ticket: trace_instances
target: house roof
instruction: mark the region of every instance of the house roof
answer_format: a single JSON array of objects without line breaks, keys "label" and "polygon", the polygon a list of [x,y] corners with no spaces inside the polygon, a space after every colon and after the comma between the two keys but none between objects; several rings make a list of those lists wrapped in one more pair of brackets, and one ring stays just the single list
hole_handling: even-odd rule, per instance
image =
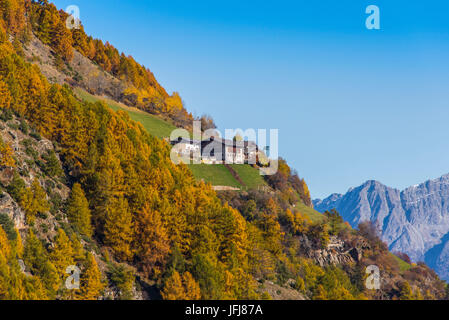
[{"label": "house roof", "polygon": [[180,137],[178,139],[170,141],[172,145],[175,145],[180,143],[191,144],[200,144],[200,142],[201,141],[188,139]]},{"label": "house roof", "polygon": [[239,148],[244,148],[244,144],[243,141],[238,141],[236,142],[232,140],[227,139],[217,138],[212,137],[212,138],[208,140],[204,140],[201,142],[202,146],[205,146],[210,144],[214,144],[214,148],[216,145],[216,147],[229,146]]},{"label": "house roof", "polygon": [[219,138],[215,137],[211,137],[210,139],[200,141],[179,137],[178,139],[169,141],[173,145],[181,143],[190,144],[201,145],[202,148],[208,145],[213,144],[211,147],[215,148],[219,148],[224,146],[228,146],[238,148],[243,148],[254,147],[257,151],[258,147],[254,141],[237,141],[226,139]]}]

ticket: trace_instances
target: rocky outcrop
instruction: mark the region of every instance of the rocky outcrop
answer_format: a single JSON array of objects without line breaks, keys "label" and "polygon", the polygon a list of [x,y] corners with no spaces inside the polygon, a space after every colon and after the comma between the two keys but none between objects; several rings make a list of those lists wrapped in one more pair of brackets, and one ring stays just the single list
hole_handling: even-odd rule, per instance
[{"label": "rocky outcrop", "polygon": [[50,47],[44,44],[36,37],[32,35],[31,39],[24,47],[24,51],[25,55],[29,61],[39,66],[41,71],[50,82],[61,84],[68,84],[81,87],[89,92],[102,96],[107,96],[119,101],[127,86],[121,81],[103,70],[76,50],[74,50],[74,55],[72,60],[63,69],[56,67],[55,62],[54,55]]},{"label": "rocky outcrop", "polygon": [[10,219],[14,222],[15,226],[19,231],[25,228],[25,215],[23,211],[18,205],[11,197],[8,193],[4,193],[0,195],[0,214],[4,214],[8,215]]},{"label": "rocky outcrop", "polygon": [[353,263],[358,262],[362,257],[363,251],[367,247],[358,243],[356,246],[352,246],[347,243],[341,239],[335,236],[330,236],[329,242],[325,248],[313,248],[306,236],[302,236],[301,241],[302,246],[305,252],[307,252],[308,258],[312,259],[322,267],[330,265],[344,265]]},{"label": "rocky outcrop", "polygon": [[14,170],[11,168],[2,168],[4,169],[0,170],[0,183],[3,185],[7,185],[12,181],[14,174]]},{"label": "rocky outcrop", "polygon": [[267,292],[273,300],[306,300],[306,296],[293,288],[295,282],[293,279],[289,279],[286,284],[286,286],[281,286],[271,281],[265,281],[259,291],[263,292]]},{"label": "rocky outcrop", "polygon": [[[0,214],[6,214],[14,223],[16,228],[25,236],[27,227],[25,213],[19,205],[8,192],[8,187],[13,179],[16,172],[24,182],[26,187],[30,186],[33,180],[37,178],[42,187],[47,191],[48,200],[55,199],[62,202],[69,196],[70,189],[64,184],[60,178],[48,176],[43,170],[44,158],[51,151],[55,151],[55,156],[59,159],[52,142],[44,138],[40,137],[37,133],[31,134],[32,130],[27,123],[18,119],[11,115],[11,119],[6,121],[0,120],[0,136],[3,142],[10,146],[13,150],[15,161],[15,168],[7,167],[0,167]],[[39,233],[44,230],[38,230],[45,224],[45,236],[52,237],[58,223],[53,215],[42,215],[48,217],[39,219],[35,227]],[[61,215],[63,221],[65,221],[64,215]]]},{"label": "rocky outcrop", "polygon": [[383,240],[387,242],[391,251],[405,252],[415,261],[425,261],[430,267],[434,268],[442,278],[449,279],[449,174],[406,189],[402,191],[388,187],[376,181],[369,181],[359,187],[350,189],[345,195],[334,194],[323,200],[314,200],[315,209],[321,212],[335,208],[353,227],[357,227],[360,222],[371,221],[375,223]]}]

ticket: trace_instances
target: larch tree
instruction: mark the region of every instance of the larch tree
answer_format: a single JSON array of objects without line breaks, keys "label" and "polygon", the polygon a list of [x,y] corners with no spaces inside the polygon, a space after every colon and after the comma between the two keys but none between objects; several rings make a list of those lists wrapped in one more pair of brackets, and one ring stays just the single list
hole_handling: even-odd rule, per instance
[{"label": "larch tree", "polygon": [[185,300],[186,296],[185,288],[184,288],[180,274],[176,271],[174,271],[170,278],[168,278],[166,282],[163,290],[161,294],[164,300]]},{"label": "larch tree", "polygon": [[188,272],[188,271],[184,273],[182,278],[184,287],[185,289],[186,297],[185,295],[185,300],[200,300],[201,298],[201,293],[199,285],[195,280],[190,272]]},{"label": "larch tree", "polygon": [[54,248],[50,255],[50,259],[56,268],[61,278],[66,274],[65,272],[68,267],[74,264],[73,256],[74,254],[71,244],[70,240],[66,234],[63,229],[59,229],[54,241]]},{"label": "larch tree", "polygon": [[60,57],[66,61],[70,61],[73,57],[72,40],[72,36],[70,32],[67,28],[64,21],[60,20],[57,24],[55,28],[53,33],[52,46],[55,50],[55,51]]},{"label": "larch tree", "polygon": [[47,196],[45,190],[41,186],[38,180],[34,179],[30,188],[27,188],[24,192],[21,198],[20,203],[26,214],[27,221],[32,222],[34,221],[37,213],[42,213],[48,211],[50,207],[47,200]]},{"label": "larch tree", "polygon": [[78,230],[81,234],[89,237],[92,236],[91,212],[89,208],[89,204],[84,192],[80,184],[79,183],[75,183],[72,188],[70,197],[68,201],[67,214],[70,221]]},{"label": "larch tree", "polygon": [[48,297],[52,299],[56,298],[56,293],[60,285],[58,273],[54,265],[49,260],[48,253],[41,242],[30,229],[26,240],[26,244],[24,250],[24,261],[26,265],[34,275],[38,276],[42,281],[42,283],[45,288]]},{"label": "larch tree", "polygon": [[324,287],[320,284],[316,289],[313,296],[313,300],[328,300],[326,291],[325,291]]},{"label": "larch tree", "polygon": [[107,206],[106,212],[105,231],[104,229],[105,244],[111,247],[118,258],[126,261],[132,257],[132,250],[131,246],[133,238],[133,224],[131,210],[130,212],[127,200],[123,197],[119,197],[118,199],[114,198],[111,204]]},{"label": "larch tree", "polygon": [[62,229],[59,229],[56,237],[54,241],[54,249],[49,255],[50,260],[53,264],[57,270],[60,281],[60,288],[58,292],[59,297],[63,299],[72,299],[74,296],[74,292],[71,290],[67,290],[64,285],[66,280],[69,275],[66,271],[69,266],[75,265],[74,257],[74,252],[70,240]]},{"label": "larch tree", "polygon": [[85,267],[81,274],[80,283],[80,292],[76,299],[83,300],[97,300],[102,293],[104,288],[104,285],[101,279],[101,274],[96,261],[93,255],[89,253],[86,258]]},{"label": "larch tree", "polygon": [[137,218],[136,228],[138,255],[142,269],[148,276],[158,276],[162,272],[170,250],[170,245],[167,231],[163,223],[159,212],[146,206],[139,214]]},{"label": "larch tree", "polygon": [[10,268],[8,265],[8,261],[10,258],[11,248],[6,234],[0,224],[0,299],[9,299],[10,273]]},{"label": "larch tree", "polygon": [[0,137],[0,167],[15,167],[16,165],[14,158],[14,154],[12,149],[9,145],[4,142],[1,136]]},{"label": "larch tree", "polygon": [[414,300],[414,295],[410,285],[408,281],[405,281],[401,284],[400,289],[400,294],[399,299],[402,300]]},{"label": "larch tree", "polygon": [[9,109],[11,101],[11,96],[9,90],[9,89],[6,83],[0,79],[0,109]]}]

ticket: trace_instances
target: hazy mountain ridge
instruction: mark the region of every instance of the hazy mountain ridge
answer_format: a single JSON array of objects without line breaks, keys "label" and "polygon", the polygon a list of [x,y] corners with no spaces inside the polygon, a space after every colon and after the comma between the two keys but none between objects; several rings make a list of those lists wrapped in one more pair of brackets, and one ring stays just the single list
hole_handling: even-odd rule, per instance
[{"label": "hazy mountain ridge", "polygon": [[447,267],[449,263],[449,174],[436,179],[429,180],[421,184],[410,187],[402,191],[386,186],[376,181],[368,181],[359,187],[350,189],[345,195],[334,194],[323,200],[314,200],[315,209],[321,212],[334,208],[338,210],[345,220],[355,227],[361,222],[368,220],[375,222],[382,237],[389,245],[391,251],[399,251],[407,253],[413,261],[424,261],[437,271],[442,278],[449,279],[449,273]]}]

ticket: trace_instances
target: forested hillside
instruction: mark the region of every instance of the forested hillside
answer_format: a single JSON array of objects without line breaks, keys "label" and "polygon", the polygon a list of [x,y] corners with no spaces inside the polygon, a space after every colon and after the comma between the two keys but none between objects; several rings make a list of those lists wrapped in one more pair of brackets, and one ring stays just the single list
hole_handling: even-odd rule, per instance
[{"label": "forested hillside", "polygon": [[[29,23],[35,35],[45,44],[50,46],[56,55],[56,66],[63,70],[66,64],[77,57],[75,52],[91,60],[104,71],[117,79],[107,93],[111,94],[114,98],[128,105],[169,118],[178,126],[189,127],[193,119],[191,115],[185,109],[180,96],[176,92],[170,95],[161,87],[150,70],[139,64],[132,57],[120,52],[110,44],[86,35],[82,26],[69,30],[66,26],[68,15],[64,12],[58,11],[53,4],[48,4],[47,0],[40,1],[29,1],[27,10]],[[82,73],[69,67],[67,71],[75,74],[70,80],[96,93],[104,93],[103,83],[93,85],[89,79],[83,79]],[[97,76],[91,72],[86,78]]]},{"label": "forested hillside", "polygon": [[[69,83],[61,84],[46,78],[41,72],[38,61],[26,62],[24,49],[34,36],[51,48],[54,68],[64,69],[76,53],[80,53],[126,84],[124,91],[115,98],[152,113],[164,115],[181,125],[191,119],[178,94],[168,95],[149,71],[108,44],[87,36],[82,28],[70,30],[65,27],[66,14],[47,1],[0,0],[0,187],[0,298],[7,299],[283,299],[282,291],[288,290],[305,299],[359,299],[378,298],[425,299],[444,298],[446,285],[424,265],[408,265],[391,254],[368,225],[353,231],[335,211],[321,215],[312,209],[307,184],[281,159],[278,173],[265,179],[271,191],[231,192],[215,193],[210,185],[196,181],[187,166],[173,164],[169,158],[170,148],[166,142],[149,134],[142,125],[131,120],[125,111],[113,111],[101,102],[91,103],[77,99]],[[365,287],[365,266],[377,264],[382,272],[382,290],[370,290]],[[67,267],[74,265],[81,269],[81,284],[78,290],[68,289],[65,285]]]}]

